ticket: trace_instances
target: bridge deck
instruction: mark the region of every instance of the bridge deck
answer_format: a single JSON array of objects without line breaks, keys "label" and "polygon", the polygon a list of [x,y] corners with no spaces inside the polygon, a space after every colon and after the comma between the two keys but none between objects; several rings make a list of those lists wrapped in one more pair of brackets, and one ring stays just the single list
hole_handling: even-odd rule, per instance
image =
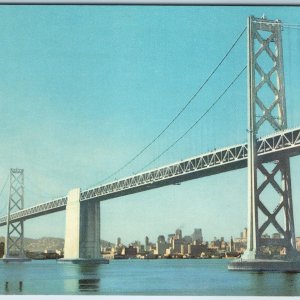
[{"label": "bridge deck", "polygon": [[[81,192],[81,201],[95,200],[101,201],[156,188],[202,177],[243,168],[247,166],[247,143],[216,150],[194,157],[162,167],[122,179],[90,189]],[[275,160],[284,155],[290,157],[300,154],[300,127],[279,132],[257,140],[258,158],[265,162]],[[22,210],[11,215],[11,220],[16,221],[28,219],[66,209],[67,197],[63,197],[58,199],[29,208]],[[0,217],[0,227],[6,224],[7,216]]]}]

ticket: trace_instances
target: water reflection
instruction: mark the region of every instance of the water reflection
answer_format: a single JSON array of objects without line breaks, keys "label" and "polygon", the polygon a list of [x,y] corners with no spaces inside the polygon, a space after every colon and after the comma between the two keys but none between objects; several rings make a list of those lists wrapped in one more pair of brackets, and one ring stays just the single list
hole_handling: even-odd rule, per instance
[{"label": "water reflection", "polygon": [[79,291],[91,291],[96,292],[94,291],[99,291],[99,285],[100,279],[79,279],[78,282]]},{"label": "water reflection", "polygon": [[299,292],[297,287],[298,283],[298,278],[297,273],[279,272],[253,272],[249,274],[251,277],[251,289],[253,289],[253,295],[264,296],[293,296],[298,295]]},{"label": "water reflection", "polygon": [[13,282],[6,281],[5,284],[5,292],[10,294],[15,293],[22,292],[23,290],[23,282],[21,281],[17,282],[11,281]]},{"label": "water reflection", "polygon": [[82,292],[90,291],[91,292],[98,292],[100,287],[100,281],[98,273],[99,265],[86,265],[82,264],[84,265],[79,265],[79,274],[80,278],[78,281],[78,290]]},{"label": "water reflection", "polygon": [[100,265],[79,265],[79,275],[80,279],[78,281],[78,290],[82,292],[98,292],[100,288],[100,281],[98,272],[99,266]]},{"label": "water reflection", "polygon": [[71,292],[73,293],[77,291],[77,294],[84,293],[88,293],[99,294],[100,288],[100,284],[99,265],[79,264],[64,264],[64,287],[65,291]]},{"label": "water reflection", "polygon": [[288,290],[290,294],[288,295],[299,295],[298,284],[298,278],[299,278],[296,273],[287,273],[285,274],[284,275],[284,282],[283,284],[286,290]]}]

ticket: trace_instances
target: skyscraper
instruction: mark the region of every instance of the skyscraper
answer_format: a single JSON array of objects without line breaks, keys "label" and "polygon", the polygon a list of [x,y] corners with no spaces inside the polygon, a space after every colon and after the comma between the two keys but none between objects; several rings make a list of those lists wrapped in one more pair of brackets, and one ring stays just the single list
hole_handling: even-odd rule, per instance
[{"label": "skyscraper", "polygon": [[175,238],[178,239],[180,239],[181,241],[182,237],[182,230],[181,229],[177,229],[175,234]]},{"label": "skyscraper", "polygon": [[159,235],[157,239],[157,242],[160,243],[165,243],[165,236],[163,235]]},{"label": "skyscraper", "polygon": [[148,251],[149,249],[149,238],[147,235],[145,238],[145,250]]},{"label": "skyscraper", "polygon": [[195,227],[194,232],[192,235],[193,241],[198,243],[202,243],[203,242],[202,229],[198,228],[196,228]]},{"label": "skyscraper", "polygon": [[115,246],[119,247],[121,244],[121,238],[119,236],[117,239],[117,245]]}]

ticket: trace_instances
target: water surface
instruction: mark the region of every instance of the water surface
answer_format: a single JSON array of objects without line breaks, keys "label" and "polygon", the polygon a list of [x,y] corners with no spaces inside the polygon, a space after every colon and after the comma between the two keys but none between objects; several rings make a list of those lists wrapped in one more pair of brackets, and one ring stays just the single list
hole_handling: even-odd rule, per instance
[{"label": "water surface", "polygon": [[78,265],[58,263],[54,260],[40,261],[34,261],[26,263],[14,263],[8,264],[0,263],[0,294],[5,295],[88,295],[158,295],[201,296],[300,296],[300,273],[254,272],[240,272],[227,270],[228,259],[209,259],[205,260],[197,259],[169,259],[157,260],[113,260],[107,265],[83,267]]}]

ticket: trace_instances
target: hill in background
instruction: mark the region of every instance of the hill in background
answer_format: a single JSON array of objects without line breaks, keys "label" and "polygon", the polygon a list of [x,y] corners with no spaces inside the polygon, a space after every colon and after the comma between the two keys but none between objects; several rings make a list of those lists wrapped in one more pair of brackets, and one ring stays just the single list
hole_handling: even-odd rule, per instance
[{"label": "hill in background", "polygon": [[[36,239],[28,238],[24,238],[24,246],[25,250],[32,252],[42,252],[45,250],[60,250],[64,248],[64,239],[62,238],[47,237],[44,237]],[[103,240],[100,240],[101,246],[106,247],[110,246],[114,246],[115,245],[111,243]],[[5,237],[1,236],[3,237],[0,237],[0,242],[5,242]]]}]

